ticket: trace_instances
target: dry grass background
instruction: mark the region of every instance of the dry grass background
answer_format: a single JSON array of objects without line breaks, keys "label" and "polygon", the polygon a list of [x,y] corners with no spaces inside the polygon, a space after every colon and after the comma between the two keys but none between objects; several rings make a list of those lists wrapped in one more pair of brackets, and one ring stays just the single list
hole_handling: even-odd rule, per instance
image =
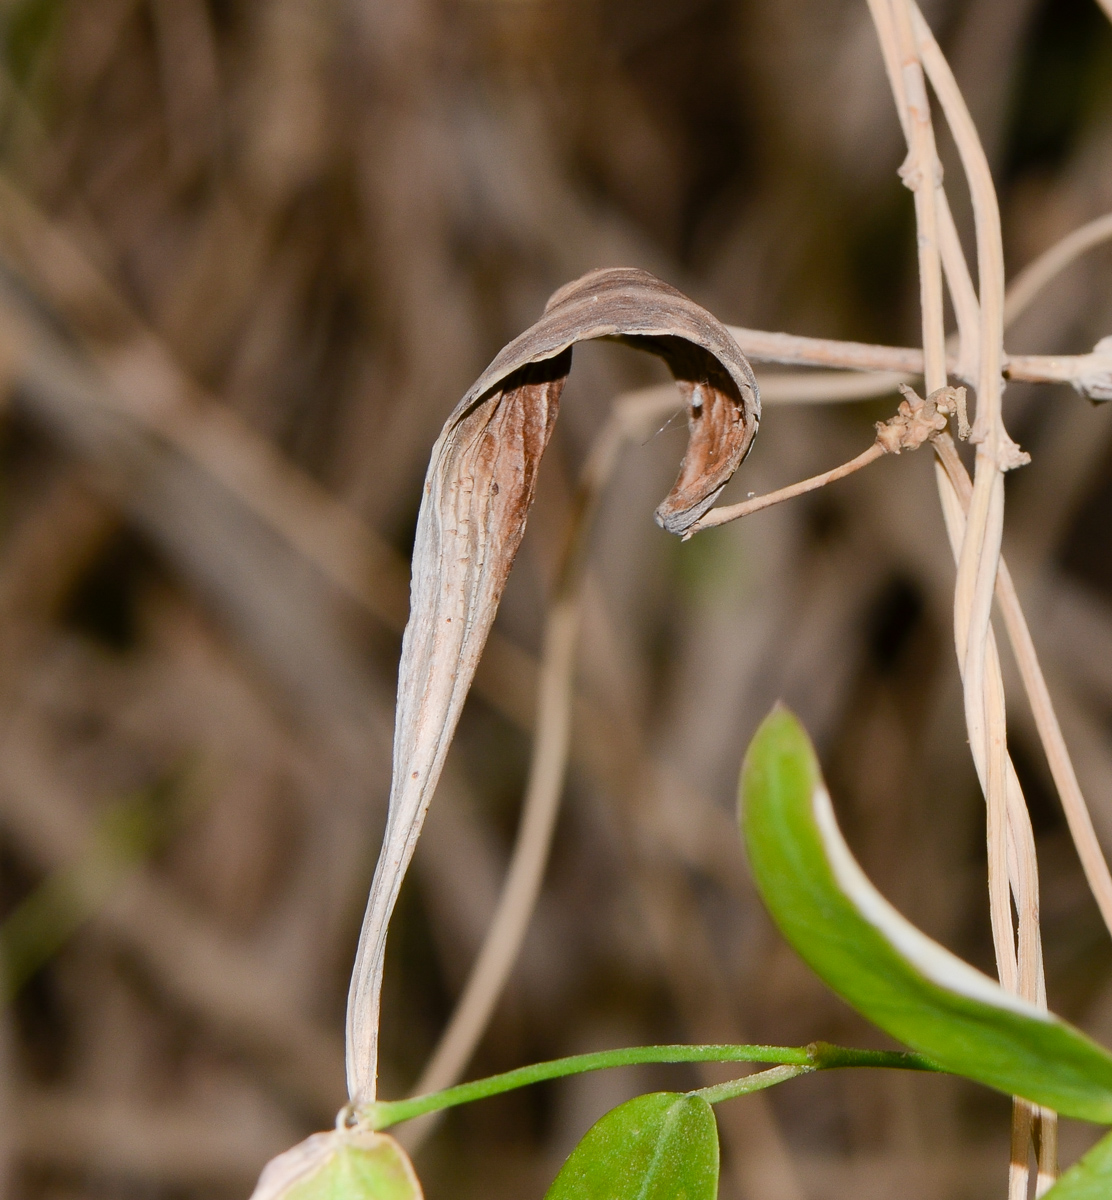
[{"label": "dry grass background", "polygon": [[[330,1119],[344,1099],[341,1037],[347,976],[383,821],[405,564],[429,448],[446,414],[501,345],[534,320],[552,289],[595,265],[639,264],[684,289],[728,323],[856,340],[918,344],[913,202],[895,175],[904,148],[865,4],[808,0],[269,0],[9,0],[0,128],[0,370],[6,393],[0,448],[0,898],[7,913],[76,861],[100,867],[49,911],[44,934],[58,945],[3,1014],[0,1169],[13,1198],[245,1196],[263,1160]],[[738,763],[753,726],[777,696],[794,705],[819,743],[850,838],[872,877],[910,918],[990,970],[982,803],[968,753],[950,630],[953,571],[927,454],[885,461],[829,489],[679,545],[650,521],[682,454],[683,432],[667,428],[621,456],[587,558],[572,771],[544,893],[522,957],[470,1073],[603,1046],[669,1040],[867,1041],[876,1036],[824,991],[777,939],[748,884],[730,813]],[[580,349],[524,546],[405,891],[388,953],[381,1094],[402,1095],[418,1076],[481,942],[504,872],[525,775],[540,629],[583,457],[617,392],[661,380],[651,362],[617,347]],[[1112,203],[1112,27],[1090,0],[957,0],[925,6],[972,109],[997,177],[1010,273]],[[1035,461],[1009,477],[1005,546],[1100,836],[1112,850],[1112,415],[1063,387],[1010,385],[1008,428]],[[1000,1195],[1007,1166],[1008,1101],[949,1080],[832,1074],[724,1107],[725,1194],[756,1200]],[[417,1159],[430,1197],[538,1197],[577,1137],[605,1108],[684,1069],[641,1069],[561,1082],[451,1114]],[[1011,747],[1036,819],[1050,1006],[1112,1041],[1112,953],[1069,840],[1007,651]],[[771,409],[731,495],[765,491],[852,457],[893,402]],[[1007,336],[1015,352],[1083,352],[1112,330],[1111,249],[1098,249],[1060,278]],[[94,834],[122,804],[138,824],[137,865],[115,869]],[[1066,1123],[1062,1159],[1070,1162],[1092,1132]]]}]

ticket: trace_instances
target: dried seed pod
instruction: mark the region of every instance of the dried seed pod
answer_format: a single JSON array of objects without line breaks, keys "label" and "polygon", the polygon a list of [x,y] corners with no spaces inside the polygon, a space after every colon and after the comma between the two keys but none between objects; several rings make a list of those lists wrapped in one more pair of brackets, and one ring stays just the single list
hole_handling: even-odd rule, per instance
[{"label": "dried seed pod", "polygon": [[596,338],[614,339],[660,356],[667,363],[688,405],[689,445],[675,486],[656,511],[656,521],[669,531],[683,534],[713,503],[750,448],[760,417],[759,392],[749,364],[721,322],[681,293],[642,270],[625,268],[594,271],[555,292],[538,322],[503,349],[451,414],[433,450],[423,494],[412,563],[411,611],[402,646],[395,731],[393,779],[385,837],[370,894],[349,994],[347,1034],[348,1089],[354,1102],[361,1103],[375,1099],[379,998],[387,924],[523,532],[540,460],[549,439],[575,343]]}]

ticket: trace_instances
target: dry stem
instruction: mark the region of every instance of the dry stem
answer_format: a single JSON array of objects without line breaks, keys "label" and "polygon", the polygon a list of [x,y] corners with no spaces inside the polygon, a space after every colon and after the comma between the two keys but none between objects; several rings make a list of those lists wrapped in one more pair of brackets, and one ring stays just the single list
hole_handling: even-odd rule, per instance
[{"label": "dry stem", "polygon": [[[973,199],[980,283],[978,343],[973,353],[970,290],[953,234],[948,228],[949,273],[959,311],[964,314],[962,358],[965,365],[977,364],[976,473],[967,519],[959,526],[947,483],[942,483],[942,500],[952,538],[961,535],[955,591],[954,626],[970,741],[987,802],[990,909],[999,971],[1003,986],[1037,998],[1041,973],[1033,854],[1026,853],[1029,824],[1007,752],[1002,679],[990,629],[992,597],[998,567],[1003,518],[1003,471],[1025,461],[1007,436],[1002,421],[1003,313],[1004,273],[998,209],[988,164],[959,90],[921,15],[910,0],[869,0],[909,147],[909,158],[901,173],[915,194],[923,313],[924,367],[928,388],[944,384],[946,375],[937,194],[941,189],[941,168],[935,147],[922,71],[925,66],[955,138]],[[1009,1193],[1013,1200],[1026,1197],[1031,1114],[1027,1105],[1015,1104]],[[1015,891],[1020,922],[1020,951],[1017,963],[1009,891],[1009,874]]]},{"label": "dry stem", "polygon": [[733,505],[713,508],[684,534],[684,540],[705,529],[724,524],[820,488],[856,472],[883,456],[887,452],[879,442],[874,442],[870,447],[851,460],[820,474],[769,493],[754,497]]},{"label": "dry stem", "polygon": [[[1049,765],[1082,866],[1107,928],[1112,934],[1112,876],[1100,845],[1063,736],[1028,627],[1006,562],[1002,558],[997,583],[996,595]],[[968,507],[971,491],[969,478],[950,438],[939,438],[936,444],[939,459],[964,510]]]},{"label": "dry stem", "polygon": [[924,401],[905,384],[899,384],[904,397],[896,415],[885,422],[877,423],[877,436],[873,445],[850,461],[828,471],[767,494],[730,506],[713,508],[691,527],[684,536],[685,541],[701,530],[729,522],[822,487],[850,475],[889,453],[898,454],[905,450],[914,450],[946,427],[946,413],[964,411],[964,389],[940,388]]},{"label": "dry stem", "polygon": [[1112,212],[1090,221],[1069,233],[1022,270],[1013,280],[1005,297],[1004,310],[1005,327],[1011,325],[1029,306],[1043,288],[1084,253],[1112,238]]},{"label": "dry stem", "polygon": [[[752,361],[894,374],[919,377],[925,374],[924,353],[917,348],[889,346],[827,339],[729,326],[729,331],[747,357]],[[1099,371],[1112,369],[1112,353],[1098,350],[1085,355],[997,355],[996,367],[1006,379],[1027,382],[1054,382],[1069,383],[1083,390],[1084,381]],[[945,358],[946,376],[975,385],[979,379],[976,364],[968,365],[965,358]],[[947,272],[953,290],[953,273],[947,260]],[[944,237],[940,241],[943,251],[952,239]]]}]

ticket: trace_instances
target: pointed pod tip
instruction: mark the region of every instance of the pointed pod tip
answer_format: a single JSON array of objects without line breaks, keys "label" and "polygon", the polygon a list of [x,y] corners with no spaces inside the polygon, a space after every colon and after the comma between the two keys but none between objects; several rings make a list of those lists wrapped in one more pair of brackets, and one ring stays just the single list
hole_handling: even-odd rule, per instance
[{"label": "pointed pod tip", "polygon": [[758,727],[745,753],[739,780],[738,815],[742,822],[750,805],[755,798],[766,798],[780,794],[784,787],[802,779],[809,795],[821,782],[821,772],[814,747],[802,723],[792,710],[781,701],[777,701]]},{"label": "pointed pod tip", "polygon": [[802,753],[812,760],[817,760],[812,742],[800,719],[783,701],[777,700],[756,730],[745,758],[777,756]]}]

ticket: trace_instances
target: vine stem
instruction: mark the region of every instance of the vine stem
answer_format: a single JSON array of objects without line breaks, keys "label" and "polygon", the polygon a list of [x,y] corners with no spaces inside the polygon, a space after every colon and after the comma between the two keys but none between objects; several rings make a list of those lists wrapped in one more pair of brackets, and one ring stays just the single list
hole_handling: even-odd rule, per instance
[{"label": "vine stem", "polygon": [[1027,266],[1014,278],[1005,296],[1004,311],[1005,328],[1018,319],[1047,284],[1088,250],[1112,239],[1112,213],[1107,213],[1070,232]]},{"label": "vine stem", "polygon": [[[945,473],[937,475],[949,533],[960,536],[954,547],[958,565],[954,606],[954,630],[970,745],[986,799],[990,914],[999,973],[1003,987],[1037,1002],[1042,994],[1037,878],[1029,821],[1007,749],[1003,686],[990,621],[993,591],[999,565],[1004,503],[1003,472],[1027,460],[1007,435],[1002,422],[1004,297],[1005,284],[998,204],[988,166],[973,122],[948,66],[914,0],[869,0],[910,154],[900,173],[915,195],[919,254],[926,389],[945,382],[947,372],[941,291],[943,247],[941,212],[946,206],[924,78],[928,75],[957,145],[973,206],[979,273],[979,296],[974,295],[964,255],[951,237],[946,268],[959,317],[963,366],[976,369],[977,413],[972,436],[977,445],[976,466],[966,520],[956,520],[957,502]],[[1014,1102],[1008,1200],[1025,1200],[1028,1190],[1028,1154],[1034,1109],[1019,1099]],[[1047,1138],[1039,1138],[1040,1183],[1054,1174],[1053,1117],[1047,1116]],[[1020,933],[1017,958],[1011,903],[1014,890]]]},{"label": "vine stem", "polygon": [[[429,1113],[473,1102],[544,1081],[609,1068],[642,1064],[717,1063],[767,1063],[791,1069],[791,1073],[742,1089],[742,1079],[700,1091],[701,1095],[732,1087],[736,1090],[717,1098],[726,1099],[810,1071],[848,1067],[941,1071],[937,1065],[919,1054],[840,1047],[820,1042],[801,1047],[783,1047],[760,1045],[663,1045],[631,1047],[577,1055],[535,1064],[423,1095],[396,1101],[377,1101],[348,1111],[357,1123],[378,1131]],[[769,1072],[745,1078],[756,1081]]]},{"label": "vine stem", "polygon": [[686,541],[702,530],[724,524],[825,486],[858,471],[885,455],[886,451],[879,442],[874,442],[870,447],[851,460],[823,473],[769,493],[754,497],[734,505],[712,508],[686,531],[682,540]]},{"label": "vine stem", "polygon": [[[922,349],[817,338],[727,325],[728,332],[751,361],[785,365],[921,376],[926,368]],[[1068,383],[1079,386],[1093,372],[1108,369],[1109,355],[1103,351],[1077,355],[1003,355],[1002,349],[997,365],[1005,378],[1015,381]],[[978,374],[969,360],[947,356],[943,358],[946,374],[970,384],[977,384]],[[960,246],[956,245],[956,236],[943,233],[938,242],[940,251],[956,258]],[[853,396],[819,397],[815,399],[849,399]],[[964,299],[959,312],[968,320]],[[940,205],[939,216],[950,211]],[[944,224],[949,231],[952,215]]]}]

